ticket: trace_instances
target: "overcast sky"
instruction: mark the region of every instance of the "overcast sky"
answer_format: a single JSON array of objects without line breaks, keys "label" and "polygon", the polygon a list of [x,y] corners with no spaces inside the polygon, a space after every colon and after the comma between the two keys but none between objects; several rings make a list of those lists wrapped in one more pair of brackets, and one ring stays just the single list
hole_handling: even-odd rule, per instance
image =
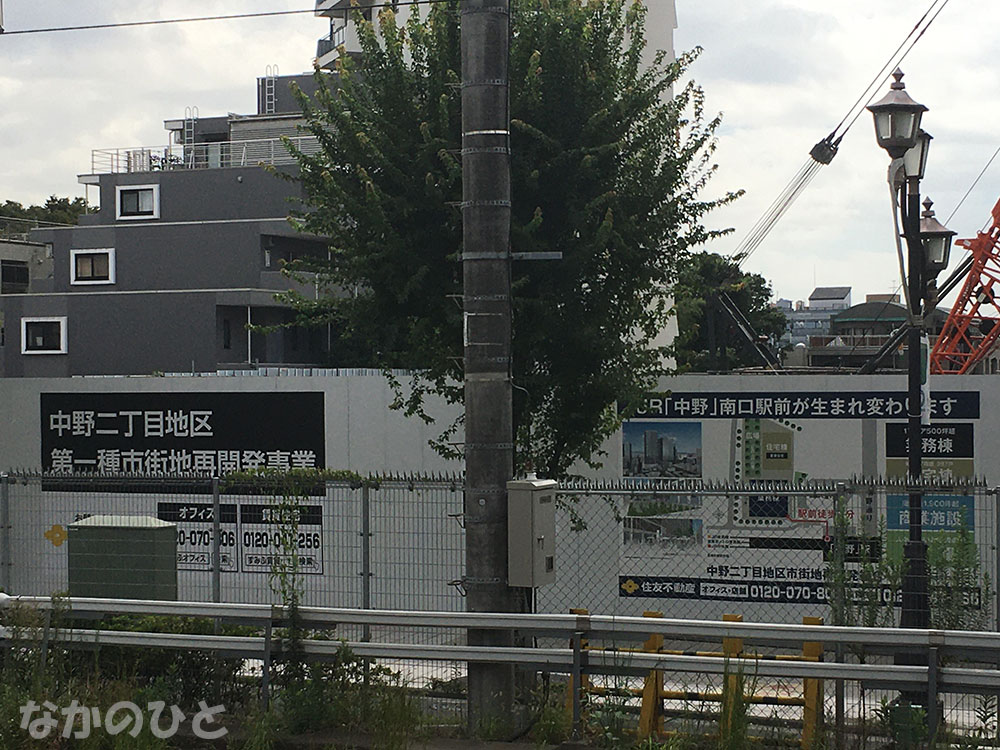
[{"label": "overcast sky", "polygon": [[[197,106],[202,116],[255,111],[255,79],[273,64],[285,75],[309,70],[317,39],[327,31],[326,20],[307,15],[112,30],[0,36],[0,198],[35,204],[50,195],[84,195],[76,176],[90,171],[91,148],[166,145],[163,120],[182,117],[187,106]],[[832,130],[931,2],[898,3],[887,0],[753,0],[677,0],[676,49],[705,48],[691,74],[706,90],[708,109],[725,113],[716,155],[720,168],[706,195],[742,188],[747,196],[709,219],[714,227],[735,227],[734,234],[707,247],[714,252],[730,253],[803,164],[812,145]],[[835,161],[821,172],[745,266],[771,280],[776,296],[805,300],[815,285],[853,287],[853,301],[893,290],[898,283],[886,175],[888,157],[875,145],[870,115],[865,112],[848,134]],[[923,125],[934,137],[924,189],[935,201],[939,219],[945,221],[1000,144],[1000,95],[997,36],[988,31],[1000,27],[1000,4],[994,0],[952,0],[902,65],[909,94],[930,108]],[[313,0],[150,0],[140,5],[124,0],[3,0],[6,30],[310,7]],[[964,238],[981,229],[1000,194],[1000,157],[948,224]]]}]

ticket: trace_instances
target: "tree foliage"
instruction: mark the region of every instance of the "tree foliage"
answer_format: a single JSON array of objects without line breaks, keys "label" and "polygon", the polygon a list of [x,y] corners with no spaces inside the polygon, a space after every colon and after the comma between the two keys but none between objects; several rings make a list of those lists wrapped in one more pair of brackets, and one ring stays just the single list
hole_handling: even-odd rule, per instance
[{"label": "tree foliage", "polygon": [[690,255],[682,266],[675,291],[680,335],[677,340],[675,354],[680,368],[694,371],[725,370],[742,366],[760,366],[762,361],[719,305],[718,295],[726,293],[749,321],[757,334],[775,343],[781,336],[786,326],[785,314],[779,309],[771,306],[772,291],[769,283],[762,275],[742,271],[736,261],[713,253],[701,252]]},{"label": "tree foliage", "polygon": [[[594,461],[602,441],[615,430],[621,417],[614,403],[634,404],[661,376],[663,351],[653,344],[671,314],[665,302],[687,251],[717,235],[701,224],[705,213],[736,195],[706,201],[699,196],[714,169],[711,159],[719,118],[706,118],[702,89],[681,79],[697,52],[672,61],[660,54],[651,69],[642,67],[644,9],[632,0],[513,0],[510,75],[512,211],[511,244],[513,252],[562,252],[562,260],[513,263],[513,376],[519,464],[529,461],[547,476],[563,476],[576,459]],[[332,323],[343,333],[335,362],[419,370],[418,383],[400,395],[399,404],[418,414],[428,392],[460,401],[462,375],[461,248],[461,107],[458,2],[434,3],[422,21],[414,12],[404,25],[388,8],[378,16],[379,34],[358,17],[363,54],[359,62],[343,58],[338,91],[321,88],[313,100],[301,97],[308,131],[319,139],[320,153],[295,152],[308,201],[294,219],[300,229],[331,238],[330,262],[299,261],[286,270],[316,272],[327,293],[317,300],[287,294],[298,313],[298,323]]]},{"label": "tree foliage", "polygon": [[75,225],[80,215],[86,212],[87,204],[84,198],[59,198],[53,195],[42,205],[31,205],[26,207],[17,202],[6,200],[0,205],[0,238],[25,237],[29,230],[50,224],[60,224]]}]

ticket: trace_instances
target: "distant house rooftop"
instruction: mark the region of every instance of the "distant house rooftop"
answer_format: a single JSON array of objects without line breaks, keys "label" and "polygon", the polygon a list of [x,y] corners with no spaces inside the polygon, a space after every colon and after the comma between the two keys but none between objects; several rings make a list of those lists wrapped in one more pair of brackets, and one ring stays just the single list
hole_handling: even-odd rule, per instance
[{"label": "distant house rooftop", "polygon": [[895,323],[904,322],[907,318],[907,312],[905,307],[891,301],[878,302],[866,301],[834,315],[833,319],[838,323],[851,322],[866,322],[879,321]]},{"label": "distant house rooftop", "polygon": [[816,287],[809,297],[809,300],[841,300],[851,294],[851,287]]}]

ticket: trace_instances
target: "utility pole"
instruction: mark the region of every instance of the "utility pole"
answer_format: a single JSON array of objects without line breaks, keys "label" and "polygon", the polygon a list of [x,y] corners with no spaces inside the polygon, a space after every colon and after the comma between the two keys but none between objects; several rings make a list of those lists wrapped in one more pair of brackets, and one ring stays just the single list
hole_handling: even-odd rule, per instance
[{"label": "utility pole", "polygon": [[[508,0],[461,0],[463,219],[465,446],[464,514],[466,535],[466,573],[467,609],[471,612],[508,612],[521,610],[522,592],[507,586],[507,481],[513,478],[513,431],[511,369],[510,258],[510,199],[508,59],[510,25]],[[487,726],[512,728],[514,668],[507,665],[468,664],[469,727],[478,734]],[[512,633],[499,630],[469,629],[468,640],[471,646],[512,646]]]}]

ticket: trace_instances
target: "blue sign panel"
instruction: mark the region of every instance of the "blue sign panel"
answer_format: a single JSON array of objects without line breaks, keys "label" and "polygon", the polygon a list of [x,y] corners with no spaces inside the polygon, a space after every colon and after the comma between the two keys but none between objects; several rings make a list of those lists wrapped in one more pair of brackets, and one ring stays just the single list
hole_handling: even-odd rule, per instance
[{"label": "blue sign panel", "polygon": [[[974,529],[974,500],[973,496],[939,495],[928,494],[923,496],[921,504],[922,525],[923,531],[957,531],[963,524],[970,531]],[[907,495],[888,495],[887,500],[887,530],[905,530],[909,529],[910,515]]]}]

